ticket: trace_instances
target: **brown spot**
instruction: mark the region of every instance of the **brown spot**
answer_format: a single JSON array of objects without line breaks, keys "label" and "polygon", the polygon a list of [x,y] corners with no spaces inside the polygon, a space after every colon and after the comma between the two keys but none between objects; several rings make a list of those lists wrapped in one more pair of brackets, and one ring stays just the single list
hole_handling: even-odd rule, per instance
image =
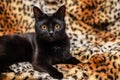
[{"label": "brown spot", "polygon": [[116,56],[112,57],[115,59],[118,59],[118,57]]},{"label": "brown spot", "polygon": [[95,50],[95,52],[100,52],[100,50]]},{"label": "brown spot", "polygon": [[115,39],[115,35],[111,33],[108,33],[104,36],[106,36],[106,40],[110,41],[114,41]]}]

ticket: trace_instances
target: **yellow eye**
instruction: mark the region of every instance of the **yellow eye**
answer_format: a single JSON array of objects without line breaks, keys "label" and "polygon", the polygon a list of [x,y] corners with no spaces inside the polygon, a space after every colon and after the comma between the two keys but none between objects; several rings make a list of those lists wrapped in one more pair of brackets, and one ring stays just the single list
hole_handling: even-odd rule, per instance
[{"label": "yellow eye", "polygon": [[61,26],[58,24],[56,24],[55,27],[55,29],[60,29]]},{"label": "yellow eye", "polygon": [[47,27],[46,25],[42,25],[41,27],[44,31],[45,29],[46,31]]}]

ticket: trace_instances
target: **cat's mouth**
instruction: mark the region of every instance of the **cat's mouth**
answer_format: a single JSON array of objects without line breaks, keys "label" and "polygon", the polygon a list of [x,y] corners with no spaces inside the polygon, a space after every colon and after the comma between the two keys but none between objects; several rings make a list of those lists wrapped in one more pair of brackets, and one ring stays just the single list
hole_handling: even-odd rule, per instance
[{"label": "cat's mouth", "polygon": [[49,39],[51,40],[49,41],[54,41],[54,37],[51,36]]},{"label": "cat's mouth", "polygon": [[50,38],[49,36],[49,41],[52,41],[50,42],[54,41],[54,37],[52,35]]}]

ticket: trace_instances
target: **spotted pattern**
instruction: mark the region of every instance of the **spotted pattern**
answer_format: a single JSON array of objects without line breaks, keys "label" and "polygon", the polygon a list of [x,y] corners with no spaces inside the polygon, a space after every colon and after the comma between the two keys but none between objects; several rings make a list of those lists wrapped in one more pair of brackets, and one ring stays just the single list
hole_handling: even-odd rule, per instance
[{"label": "spotted pattern", "polygon": [[[120,80],[120,27],[120,0],[1,0],[0,5],[0,35],[4,35],[17,33],[24,34],[22,33],[34,32],[34,20],[32,10],[32,8],[34,5],[39,7],[43,12],[48,13],[53,13],[62,5],[66,5],[66,15],[65,19],[67,28],[66,27],[66,31],[70,39],[71,49],[70,47],[71,54],[81,61],[81,63],[77,65],[64,64],[54,65],[59,71],[63,72],[64,76],[63,80]],[[22,63],[14,64],[9,67],[15,72],[5,73],[3,73],[3,75],[0,79],[1,80],[16,80],[14,79],[26,80],[33,79],[33,80],[37,79],[44,80],[53,80],[53,78],[46,73],[35,71],[32,66],[29,62],[24,62]]]}]

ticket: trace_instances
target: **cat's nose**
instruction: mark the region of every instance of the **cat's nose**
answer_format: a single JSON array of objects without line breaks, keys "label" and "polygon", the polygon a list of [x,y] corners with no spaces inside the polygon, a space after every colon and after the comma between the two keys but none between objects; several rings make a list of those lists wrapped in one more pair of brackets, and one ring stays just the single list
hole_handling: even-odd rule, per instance
[{"label": "cat's nose", "polygon": [[54,32],[53,34],[53,31],[51,31],[49,32],[50,36],[53,36]]},{"label": "cat's nose", "polygon": [[51,37],[52,35],[53,37],[53,33],[49,33]]}]

